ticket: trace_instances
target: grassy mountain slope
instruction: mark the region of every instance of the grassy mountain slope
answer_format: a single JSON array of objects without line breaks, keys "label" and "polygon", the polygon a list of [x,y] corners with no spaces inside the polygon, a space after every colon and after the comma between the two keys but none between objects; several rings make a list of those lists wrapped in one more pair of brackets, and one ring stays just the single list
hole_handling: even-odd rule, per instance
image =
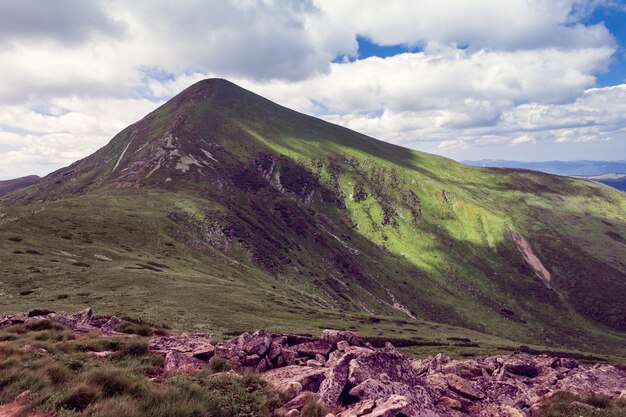
[{"label": "grassy mountain slope", "polygon": [[[506,345],[509,340],[536,345],[559,346],[625,355],[626,308],[623,301],[626,290],[626,199],[622,193],[589,182],[524,171],[475,168],[389,144],[284,108],[224,80],[207,80],[194,85],[118,135],[97,153],[50,175],[30,188],[5,195],[0,201],[0,268],[3,311],[42,305],[70,308],[91,304],[101,310],[189,328],[195,323],[220,334],[259,327],[312,332],[320,326],[354,327],[365,333],[436,339],[470,334],[492,345]],[[543,282],[519,249],[522,239],[549,273],[551,280]]]},{"label": "grassy mountain slope", "polygon": [[4,195],[9,193],[29,186],[39,181],[41,177],[34,175],[23,177],[9,180],[4,180],[0,181],[0,196]]}]

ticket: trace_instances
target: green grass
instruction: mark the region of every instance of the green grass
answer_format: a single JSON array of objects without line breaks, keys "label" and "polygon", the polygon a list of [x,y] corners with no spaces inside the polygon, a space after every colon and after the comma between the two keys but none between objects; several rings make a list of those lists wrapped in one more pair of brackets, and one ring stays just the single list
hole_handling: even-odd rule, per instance
[{"label": "green grass", "polygon": [[[77,336],[44,320],[39,327],[18,325],[0,329],[0,403],[7,403],[28,389],[29,404],[24,406],[24,412],[35,409],[51,412],[63,417],[78,416],[182,416],[222,416],[235,417],[272,416],[281,403],[280,395],[274,392],[255,374],[217,373],[226,369],[215,362],[196,376],[181,375],[163,380],[152,381],[146,376],[154,372],[162,362],[161,358],[148,352],[145,338],[109,339],[96,336]],[[115,354],[105,359],[92,357],[86,352],[113,349]]]},{"label": "green grass", "polygon": [[558,392],[544,403],[539,413],[539,417],[621,417],[626,415],[626,399],[621,398],[611,398],[596,394],[585,397],[566,392]]}]

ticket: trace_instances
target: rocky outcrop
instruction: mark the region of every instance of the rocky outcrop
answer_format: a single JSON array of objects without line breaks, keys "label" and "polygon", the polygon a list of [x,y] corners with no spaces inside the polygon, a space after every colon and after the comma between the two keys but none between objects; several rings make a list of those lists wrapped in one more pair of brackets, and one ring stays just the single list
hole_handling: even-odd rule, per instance
[{"label": "rocky outcrop", "polygon": [[[355,333],[335,330],[324,330],[319,339],[306,336],[282,334],[261,330],[212,345],[208,334],[156,335],[149,340],[148,348],[165,358],[160,378],[180,373],[193,373],[202,370],[213,356],[225,358],[234,368],[256,370],[273,388],[285,392],[283,410],[285,416],[299,416],[306,402],[319,401],[335,411],[334,417],[402,417],[413,416],[436,417],[535,417],[542,401],[560,390],[585,396],[594,393],[612,397],[626,395],[626,371],[606,364],[586,366],[571,358],[519,353],[506,356],[491,356],[459,360],[453,360],[442,354],[420,360],[409,358],[387,343],[384,349],[376,349],[361,340]],[[116,317],[95,317],[90,308],[73,315],[39,309],[26,313],[0,317],[0,326],[29,323],[39,320],[51,320],[77,332],[119,336],[123,335],[115,330],[124,321]],[[106,357],[110,352],[97,352],[99,357]]]},{"label": "rocky outcrop", "polygon": [[111,335],[126,336],[115,329],[125,321],[116,316],[100,317],[95,317],[91,308],[88,308],[74,314],[70,314],[63,312],[56,312],[46,309],[33,309],[26,313],[21,313],[10,315],[0,316],[0,327],[16,324],[26,324],[44,320],[50,320],[78,333],[93,333],[105,335]]}]

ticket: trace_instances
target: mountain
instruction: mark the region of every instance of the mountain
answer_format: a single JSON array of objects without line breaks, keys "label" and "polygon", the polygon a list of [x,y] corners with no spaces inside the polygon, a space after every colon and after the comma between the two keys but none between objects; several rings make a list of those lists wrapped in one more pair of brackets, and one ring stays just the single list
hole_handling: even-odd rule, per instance
[{"label": "mountain", "polygon": [[507,160],[487,160],[469,161],[462,161],[465,165],[484,167],[494,167],[511,168],[528,169],[553,174],[567,176],[593,176],[618,173],[626,173],[626,161],[591,161],[587,160],[575,161],[557,161],[535,162],[505,161]]},{"label": "mountain", "polygon": [[4,180],[0,181],[0,196],[2,196],[9,193],[34,184],[38,182],[41,178],[35,175],[23,177],[9,180]]},{"label": "mountain", "polygon": [[626,174],[602,174],[604,175],[587,176],[583,176],[579,177],[585,179],[603,184],[612,187],[621,191],[626,191]]},{"label": "mountain", "polygon": [[44,306],[75,311],[89,304],[105,314],[119,314],[189,330],[200,329],[224,336],[257,328],[314,334],[321,327],[351,328],[367,335],[419,339],[423,345],[455,345],[448,341],[470,338],[481,342],[452,348],[459,354],[522,344],[593,351],[626,356],[626,195],[587,181],[527,171],[467,167],[452,160],[399,147],[285,108],[225,80],[209,79],[193,85],[139,121],[126,128],[94,154],[49,175],[33,185],[0,197],[0,310],[15,311]]}]

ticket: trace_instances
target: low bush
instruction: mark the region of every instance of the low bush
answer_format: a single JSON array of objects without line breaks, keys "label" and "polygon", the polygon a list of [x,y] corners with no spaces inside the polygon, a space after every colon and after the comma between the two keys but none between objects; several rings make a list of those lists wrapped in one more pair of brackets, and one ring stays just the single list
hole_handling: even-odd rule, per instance
[{"label": "low bush", "polygon": [[301,413],[301,417],[325,417],[327,414],[327,410],[324,404],[320,403],[315,397],[311,395],[306,401],[304,405]]},{"label": "low bush", "polygon": [[128,334],[134,334],[142,336],[150,336],[154,333],[152,329],[148,324],[140,324],[128,322],[125,322],[116,327],[117,331]]},{"label": "low bush", "polygon": [[232,369],[232,368],[226,359],[222,358],[223,357],[214,356],[214,357],[210,359],[208,364],[209,370],[213,373],[215,373],[226,372]]}]

